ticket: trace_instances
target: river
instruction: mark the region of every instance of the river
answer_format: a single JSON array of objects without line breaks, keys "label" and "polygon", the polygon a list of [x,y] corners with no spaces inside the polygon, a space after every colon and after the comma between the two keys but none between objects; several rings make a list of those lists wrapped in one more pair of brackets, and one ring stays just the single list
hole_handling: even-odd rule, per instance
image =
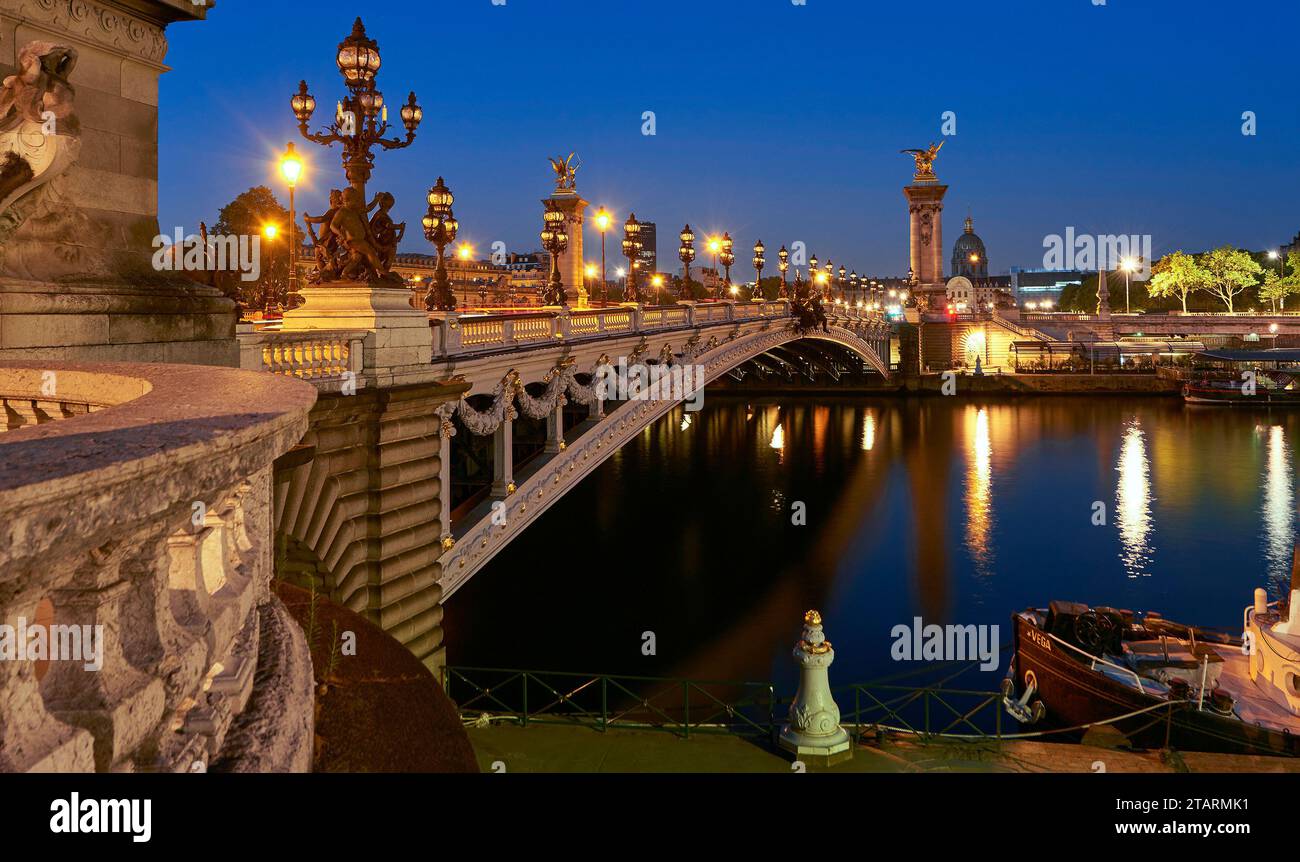
[{"label": "river", "polygon": [[[913,663],[895,660],[893,627],[913,623],[999,626],[1000,641],[1009,641],[1011,611],[1059,599],[1160,612],[1177,621],[1236,628],[1256,586],[1266,586],[1274,599],[1288,584],[1297,519],[1294,456],[1300,412],[1184,406],[1179,400],[1078,397],[978,401],[952,398],[751,398],[710,392],[700,413],[674,412],[625,446],[544,515],[447,602],[445,624],[450,664],[715,679],[775,681],[785,690],[797,679],[790,655],[804,609],[819,608],[837,655],[831,674],[835,685],[905,672]],[[995,671],[970,684],[993,690],[1005,671],[1005,655]]]}]

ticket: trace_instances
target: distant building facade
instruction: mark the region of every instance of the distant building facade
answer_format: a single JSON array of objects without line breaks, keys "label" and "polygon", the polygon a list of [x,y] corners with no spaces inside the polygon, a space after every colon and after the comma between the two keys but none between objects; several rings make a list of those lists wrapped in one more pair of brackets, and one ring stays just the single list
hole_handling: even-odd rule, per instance
[{"label": "distant building facade", "polygon": [[655,222],[639,221],[640,229],[638,237],[642,244],[642,249],[639,256],[640,265],[638,269],[640,273],[658,273],[657,258],[657,230]]},{"label": "distant building facade", "polygon": [[1038,302],[1049,300],[1054,304],[1059,303],[1062,291],[1069,286],[1077,286],[1082,284],[1087,273],[1076,270],[1027,269],[1013,266],[1010,272],[1011,290],[1014,301],[1019,305],[1029,301]]}]

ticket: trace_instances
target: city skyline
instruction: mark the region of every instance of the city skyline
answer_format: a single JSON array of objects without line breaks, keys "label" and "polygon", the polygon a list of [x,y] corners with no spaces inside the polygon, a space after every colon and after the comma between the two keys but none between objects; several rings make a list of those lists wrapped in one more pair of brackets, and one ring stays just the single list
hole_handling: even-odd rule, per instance
[{"label": "city skyline", "polygon": [[[802,240],[818,256],[876,276],[906,272],[898,187],[911,177],[911,162],[897,150],[944,140],[937,175],[947,185],[945,247],[950,247],[969,213],[989,248],[991,274],[1042,265],[1044,236],[1061,233],[1150,235],[1156,256],[1179,248],[1196,252],[1225,242],[1256,250],[1283,245],[1300,229],[1286,207],[1300,187],[1287,159],[1300,119],[1286,103],[1286,70],[1279,52],[1244,52],[1204,26],[1214,7],[1203,1],[1184,5],[1176,18],[1148,8],[1059,4],[1048,10],[1017,2],[971,14],[963,4],[938,3],[924,25],[926,41],[965,48],[927,52],[925,65],[910,52],[917,21],[899,8],[863,9],[830,1],[799,6],[774,3],[751,10],[725,1],[700,10],[673,3],[627,27],[630,10],[581,5],[564,22],[566,51],[546,53],[552,25],[543,10],[523,4],[460,4],[446,13],[459,36],[439,39],[431,50],[412,43],[428,35],[429,12],[393,11],[369,25],[386,58],[378,80],[392,105],[413,88],[426,110],[426,122],[416,146],[379,163],[372,186],[396,194],[395,218],[418,225],[425,189],[441,174],[455,192],[463,239],[483,258],[498,240],[512,253],[537,250],[541,198],[551,190],[547,154],[578,151],[578,192],[623,219],[630,210],[662,226],[666,241],[688,221],[699,235],[728,230],[742,247],[760,238],[772,248]],[[199,59],[162,77],[160,126],[160,230],[194,229],[247,187],[264,184],[285,200],[273,160],[297,134],[287,99],[304,77],[325,111],[341,92],[329,47],[345,36],[356,10],[328,1],[310,19],[292,19],[296,40],[284,42],[285,27],[251,28],[244,18],[221,9],[202,26],[171,29],[171,49]],[[319,214],[329,189],[343,183],[337,152],[310,148],[298,210]],[[236,38],[263,61],[210,81],[202,72]],[[856,58],[818,42],[855,24],[871,35]],[[1018,62],[1044,41],[1076,49],[1045,74],[1040,64]],[[786,50],[801,70],[795,77],[771,63],[754,72],[753,57]],[[1253,17],[1283,28],[1298,14],[1277,2]],[[981,54],[981,45],[1027,45],[1012,59]],[[403,254],[432,251],[414,229],[400,246]],[[660,60],[694,43],[691,67]],[[1134,50],[1115,56],[1114,33],[1133,34]],[[506,48],[484,64],[481,34]],[[1242,135],[1242,112],[1255,111],[1258,135]],[[733,34],[743,26],[754,38],[713,39],[719,27]],[[943,112],[955,113],[956,135],[943,136]],[[642,135],[645,111],[654,111],[655,135]],[[670,265],[676,243],[658,249]],[[238,100],[217,91],[235,83]],[[683,13],[694,25],[677,32]]]}]

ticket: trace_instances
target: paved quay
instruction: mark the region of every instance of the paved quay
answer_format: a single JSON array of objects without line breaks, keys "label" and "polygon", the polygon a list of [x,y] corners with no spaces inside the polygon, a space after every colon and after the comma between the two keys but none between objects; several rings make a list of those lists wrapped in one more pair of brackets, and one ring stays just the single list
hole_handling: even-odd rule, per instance
[{"label": "paved quay", "polygon": [[[506,771],[524,773],[784,773],[792,771],[791,759],[759,740],[728,734],[697,734],[688,739],[662,731],[617,729],[604,732],[578,726],[498,724],[467,729],[482,772]],[[1184,752],[1165,755],[1158,751],[1133,752],[1089,744],[1071,744],[1024,740],[967,742],[958,740],[920,741],[886,737],[882,742],[856,745],[853,760],[824,769],[808,764],[807,771],[840,773],[959,772],[1041,773],[1046,772],[1170,773],[1300,772],[1300,759]]]}]

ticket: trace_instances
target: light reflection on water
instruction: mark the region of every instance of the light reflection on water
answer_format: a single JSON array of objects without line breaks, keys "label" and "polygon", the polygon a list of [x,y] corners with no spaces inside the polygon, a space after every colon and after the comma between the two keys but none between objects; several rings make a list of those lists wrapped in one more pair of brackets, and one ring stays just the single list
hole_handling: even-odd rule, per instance
[{"label": "light reflection on water", "polygon": [[1116,469],[1119,475],[1116,492],[1116,519],[1122,546],[1120,558],[1130,578],[1150,574],[1148,567],[1154,552],[1151,542],[1152,522],[1150,464],[1146,449],[1146,439],[1138,420],[1134,418],[1126,426]]},{"label": "light reflection on water", "polygon": [[[974,402],[955,399],[746,399],[710,394],[689,426],[677,410],[615,454],[529,528],[447,603],[444,625],[451,663],[697,678],[775,680],[794,677],[789,655],[804,609],[821,608],[838,656],[832,673],[837,682],[871,679],[900,671],[889,657],[891,627],[923,615],[925,622],[1000,625],[1005,641],[1011,612],[1059,599],[1159,611],[1174,619],[1221,627],[1236,626],[1255,586],[1267,586],[1275,599],[1286,583],[1296,531],[1296,483],[1292,452],[1300,427],[1300,413],[1186,408],[1174,399],[1075,398]],[[646,658],[639,649],[644,631],[656,631],[659,655]],[[1093,501],[1107,503],[1107,526],[1092,525]],[[791,523],[796,502],[807,510],[804,525]]]},{"label": "light reflection on water", "polygon": [[1267,428],[1267,455],[1264,474],[1264,492],[1261,509],[1264,542],[1270,580],[1276,591],[1282,590],[1289,581],[1295,536],[1295,508],[1293,484],[1295,480],[1290,451],[1283,426],[1273,424]]},{"label": "light reflection on water", "polygon": [[973,420],[974,430],[971,440],[966,483],[966,544],[977,571],[982,576],[991,575],[992,552],[989,540],[992,523],[992,444],[988,408],[983,406],[977,408],[968,408],[967,416]]}]

